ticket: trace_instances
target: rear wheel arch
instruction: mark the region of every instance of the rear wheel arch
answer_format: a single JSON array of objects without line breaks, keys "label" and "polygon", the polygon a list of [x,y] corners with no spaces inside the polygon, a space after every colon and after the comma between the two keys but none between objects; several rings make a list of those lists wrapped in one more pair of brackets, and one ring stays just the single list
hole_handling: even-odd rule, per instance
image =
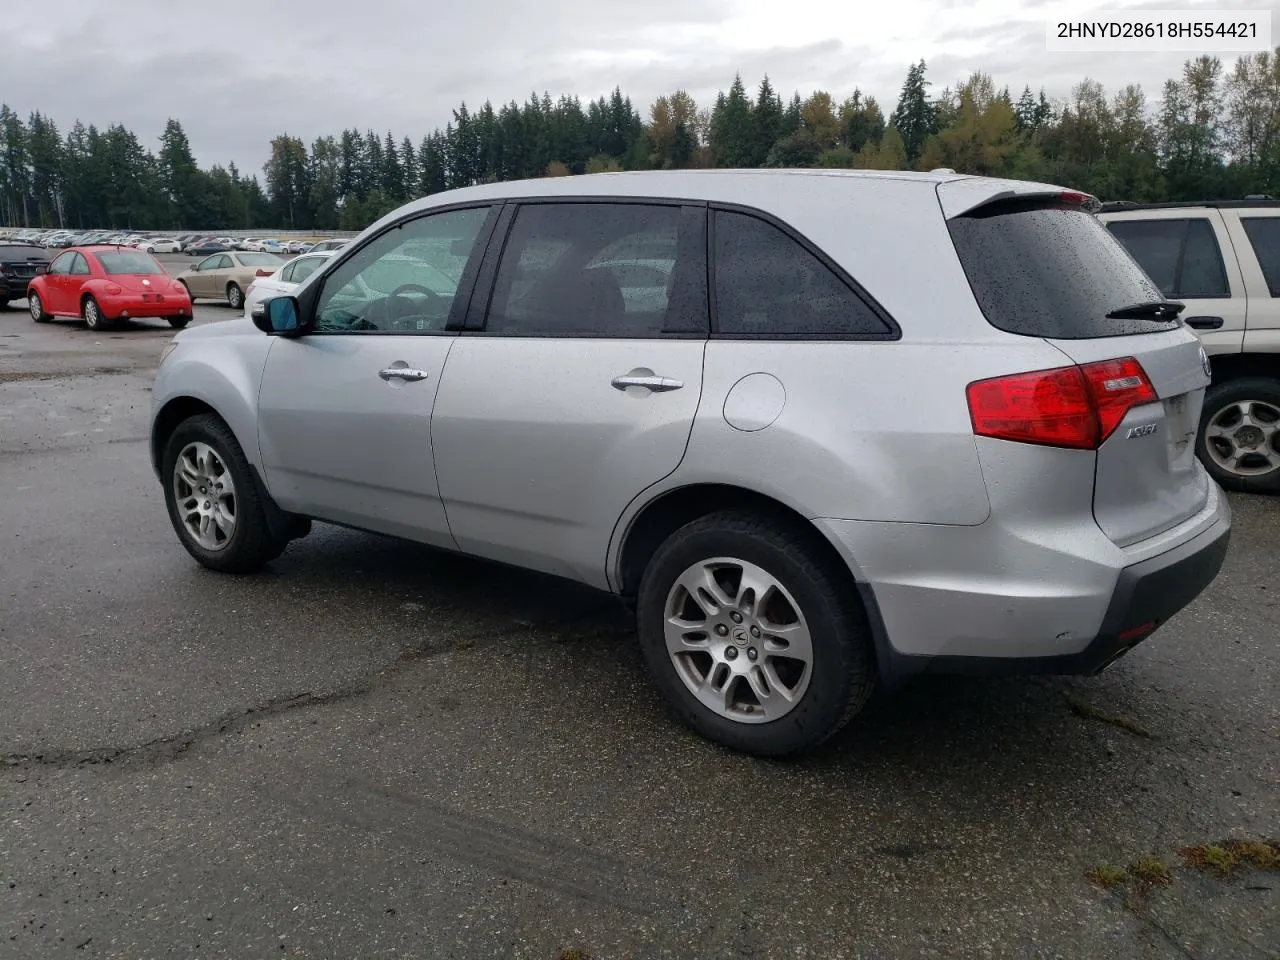
[{"label": "rear wheel arch", "polygon": [[663,493],[644,506],[629,523],[624,533],[613,578],[619,593],[627,600],[634,598],[647,563],[662,542],[682,526],[704,516],[728,510],[754,513],[800,532],[815,550],[847,572],[851,589],[855,588],[855,578],[838,551],[813,523],[796,509],[766,494],[729,484],[706,483],[685,486]]},{"label": "rear wheel arch", "polygon": [[1233,353],[1227,354],[1211,355],[1210,360],[1214,386],[1243,377],[1268,377],[1280,381],[1280,353]]}]

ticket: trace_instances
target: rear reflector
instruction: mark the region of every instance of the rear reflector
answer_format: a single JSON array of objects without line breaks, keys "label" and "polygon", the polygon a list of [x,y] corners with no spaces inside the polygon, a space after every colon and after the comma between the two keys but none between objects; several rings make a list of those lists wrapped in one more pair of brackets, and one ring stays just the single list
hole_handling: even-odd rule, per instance
[{"label": "rear reflector", "polygon": [[1129,643],[1135,641],[1144,637],[1155,631],[1158,626],[1158,621],[1153,620],[1122,631],[1118,636],[1118,640],[1122,643]]},{"label": "rear reflector", "polygon": [[1138,361],[1132,357],[1077,366],[1069,366],[978,381],[967,386],[967,398],[975,434],[1004,440],[1075,449],[1096,449],[1112,434],[1131,408],[1157,400],[1156,392]]}]

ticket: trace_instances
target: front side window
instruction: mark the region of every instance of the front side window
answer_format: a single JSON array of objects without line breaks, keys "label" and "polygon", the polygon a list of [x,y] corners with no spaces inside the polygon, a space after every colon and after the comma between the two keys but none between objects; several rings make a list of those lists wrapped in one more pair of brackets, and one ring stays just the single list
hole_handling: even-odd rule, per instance
[{"label": "front side window", "polygon": [[1109,222],[1108,228],[1158,286],[1164,296],[1173,299],[1223,298],[1230,295],[1220,248],[1211,224],[1205,217],[1183,219],[1125,220]]},{"label": "front side window", "polygon": [[1242,224],[1259,263],[1271,296],[1280,298],[1280,217],[1242,217]]},{"label": "front side window", "polygon": [[71,253],[64,253],[55,259],[50,265],[47,272],[53,275],[66,275],[70,273],[72,264],[75,254]]},{"label": "front side window", "polygon": [[195,268],[198,271],[210,271],[216,268],[217,263],[219,259],[219,255],[213,255],[201,261]]},{"label": "front side window", "polygon": [[889,325],[819,258],[778,227],[758,217],[731,211],[714,211],[715,278],[717,334],[731,336],[800,337],[849,336],[882,336],[893,332]]},{"label": "front side window", "polygon": [[681,207],[628,203],[544,203],[524,205],[514,218],[496,278],[485,330],[507,336],[650,337],[705,329],[705,293],[698,302],[697,291],[706,289],[703,259],[693,245],[681,247]]},{"label": "front side window", "polygon": [[71,275],[89,275],[91,271],[85,258],[81,253],[76,253],[73,258],[70,269]]},{"label": "front side window", "polygon": [[437,332],[445,330],[464,271],[490,209],[486,206],[432,214],[400,224],[377,237],[325,277],[316,310],[316,331],[335,333],[378,332]]}]

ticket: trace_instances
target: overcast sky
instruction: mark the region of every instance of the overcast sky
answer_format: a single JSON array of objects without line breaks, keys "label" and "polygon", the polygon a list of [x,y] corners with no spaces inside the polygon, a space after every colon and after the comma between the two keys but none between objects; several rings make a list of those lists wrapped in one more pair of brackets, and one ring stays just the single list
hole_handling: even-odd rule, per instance
[{"label": "overcast sky", "polygon": [[447,121],[456,103],[524,101],[533,90],[595,98],[619,84],[645,116],[654,96],[682,87],[707,106],[738,70],[752,90],[766,72],[784,97],[821,88],[842,99],[857,85],[891,111],[909,63],[924,57],[935,92],[980,68],[1017,93],[1025,84],[1062,97],[1086,74],[1113,91],[1126,82],[1140,82],[1154,103],[1164,80],[1177,73],[1190,54],[1047,54],[1044,22],[1061,10],[1077,17],[1102,9],[1280,9],[1277,0],[1103,0],[812,0],[230,0],[61,0],[45,3],[3,2],[5,49],[0,58],[0,97],[23,116],[35,109],[53,117],[64,133],[76,118],[102,126],[119,121],[134,130],[152,150],[168,116],[181,119],[201,166],[234,161],[246,172],[260,172],[272,135],[284,132],[310,140],[352,126],[420,138]]}]

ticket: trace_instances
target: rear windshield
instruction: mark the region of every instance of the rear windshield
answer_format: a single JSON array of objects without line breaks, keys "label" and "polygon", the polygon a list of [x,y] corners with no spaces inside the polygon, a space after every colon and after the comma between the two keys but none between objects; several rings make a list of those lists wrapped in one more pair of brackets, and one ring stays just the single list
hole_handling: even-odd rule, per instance
[{"label": "rear windshield", "polygon": [[47,251],[41,247],[14,244],[0,243],[0,260],[7,261],[17,261],[29,259],[48,260]]},{"label": "rear windshield", "polygon": [[100,253],[96,255],[106,273],[112,275],[156,275],[164,273],[164,269],[153,259],[145,253],[134,251],[117,251]]},{"label": "rear windshield", "polygon": [[241,263],[246,266],[278,266],[286,262],[275,255],[263,253],[246,252],[237,254]]},{"label": "rear windshield", "polygon": [[1120,243],[1092,214],[1077,207],[1022,203],[995,204],[947,221],[952,239],[980,309],[992,326],[1012,334],[1059,339],[1090,339],[1170,330],[1173,324],[1149,318],[1107,319],[1107,314],[1122,307],[1164,300],[1162,293]]}]

